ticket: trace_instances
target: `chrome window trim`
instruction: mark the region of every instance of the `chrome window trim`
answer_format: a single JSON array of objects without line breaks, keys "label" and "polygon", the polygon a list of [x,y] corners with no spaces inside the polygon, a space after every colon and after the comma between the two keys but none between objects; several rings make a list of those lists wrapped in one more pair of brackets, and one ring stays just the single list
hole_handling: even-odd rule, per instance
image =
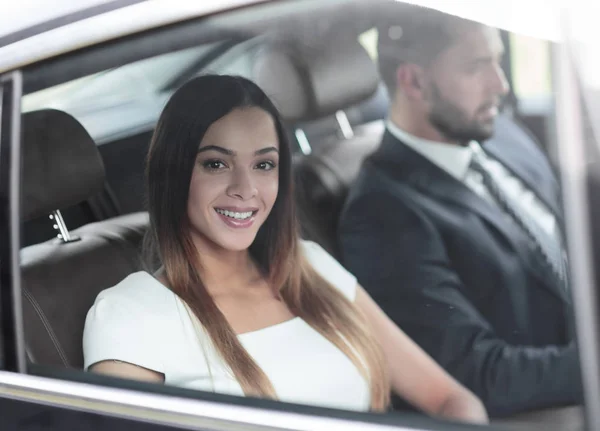
[{"label": "chrome window trim", "polygon": [[420,428],[379,424],[347,419],[334,418],[235,405],[122,389],[111,388],[96,385],[0,371],[0,398],[7,398],[96,413],[140,421],[183,427],[189,429],[211,429],[244,430],[248,431],[270,429],[302,431],[306,430],[323,431],[424,431],[431,428]]}]

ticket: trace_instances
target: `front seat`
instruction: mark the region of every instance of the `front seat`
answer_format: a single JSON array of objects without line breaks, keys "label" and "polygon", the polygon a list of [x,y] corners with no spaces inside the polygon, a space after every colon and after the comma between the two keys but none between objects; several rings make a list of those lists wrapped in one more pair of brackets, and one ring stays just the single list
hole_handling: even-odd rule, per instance
[{"label": "front seat", "polygon": [[49,109],[23,114],[23,181],[22,220],[26,221],[43,216],[53,217],[47,221],[61,229],[61,237],[23,248],[20,255],[22,274],[22,297],[25,340],[29,360],[36,364],[74,368],[83,368],[82,339],[85,317],[99,292],[116,284],[129,274],[143,268],[139,253],[141,242],[148,225],[147,213],[135,213],[85,225],[73,231],[63,224],[59,210],[84,201],[103,189],[105,175],[103,163],[94,141],[78,121],[64,112]]},{"label": "front seat", "polygon": [[[352,128],[343,110],[369,99],[378,89],[380,80],[376,66],[356,37],[350,37],[322,48],[310,47],[304,50],[300,43],[291,46],[279,45],[265,47],[256,57],[253,78],[272,99],[286,120],[297,125],[295,132],[301,151],[294,161],[294,166],[298,212],[304,237],[318,242],[334,256],[339,256],[336,238],[338,217],[345,200],[349,186],[357,175],[364,158],[377,148],[383,132],[383,122],[379,121]],[[316,142],[309,142],[304,128],[316,123],[322,129],[324,122],[333,127],[327,136],[321,136]]]}]

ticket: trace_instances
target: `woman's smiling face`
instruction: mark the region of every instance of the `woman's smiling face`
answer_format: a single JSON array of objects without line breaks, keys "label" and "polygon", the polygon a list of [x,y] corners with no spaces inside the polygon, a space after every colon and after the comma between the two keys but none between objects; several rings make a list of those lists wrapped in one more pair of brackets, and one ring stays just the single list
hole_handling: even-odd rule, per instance
[{"label": "woman's smiling face", "polygon": [[197,246],[201,244],[233,251],[245,250],[253,243],[258,231],[269,215],[277,198],[279,179],[279,141],[273,118],[265,111],[256,107],[235,109],[211,125],[208,129],[199,146],[196,162],[192,174],[187,209],[192,238]]}]

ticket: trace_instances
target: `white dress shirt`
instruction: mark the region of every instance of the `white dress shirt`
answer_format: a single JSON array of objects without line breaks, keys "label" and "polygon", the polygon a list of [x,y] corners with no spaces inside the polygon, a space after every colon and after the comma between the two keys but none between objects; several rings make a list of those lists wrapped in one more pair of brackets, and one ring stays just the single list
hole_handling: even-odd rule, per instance
[{"label": "white dress shirt", "polygon": [[472,141],[466,146],[462,146],[432,141],[411,135],[388,120],[387,129],[392,135],[402,142],[456,179],[464,184],[477,194],[495,205],[499,205],[483,183],[481,174],[469,168],[473,154],[477,152],[484,156],[483,164],[494,176],[497,181],[501,182],[512,201],[520,204],[525,212],[537,222],[544,232],[556,240],[561,242],[556,218],[546,205],[528,187],[497,160],[487,154],[476,141]]}]

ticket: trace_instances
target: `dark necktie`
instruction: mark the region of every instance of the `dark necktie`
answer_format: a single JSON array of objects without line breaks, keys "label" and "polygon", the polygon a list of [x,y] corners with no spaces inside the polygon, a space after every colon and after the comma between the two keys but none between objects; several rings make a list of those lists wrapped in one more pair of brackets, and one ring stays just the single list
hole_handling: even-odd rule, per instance
[{"label": "dark necktie", "polygon": [[558,240],[544,231],[519,203],[512,199],[505,189],[501,182],[497,181],[483,161],[483,155],[475,151],[469,168],[481,174],[483,182],[485,186],[501,208],[521,229],[527,236],[534,256],[533,263],[539,266],[538,270],[545,271],[551,271],[560,286],[565,289],[567,288],[567,269],[560,240]]}]

